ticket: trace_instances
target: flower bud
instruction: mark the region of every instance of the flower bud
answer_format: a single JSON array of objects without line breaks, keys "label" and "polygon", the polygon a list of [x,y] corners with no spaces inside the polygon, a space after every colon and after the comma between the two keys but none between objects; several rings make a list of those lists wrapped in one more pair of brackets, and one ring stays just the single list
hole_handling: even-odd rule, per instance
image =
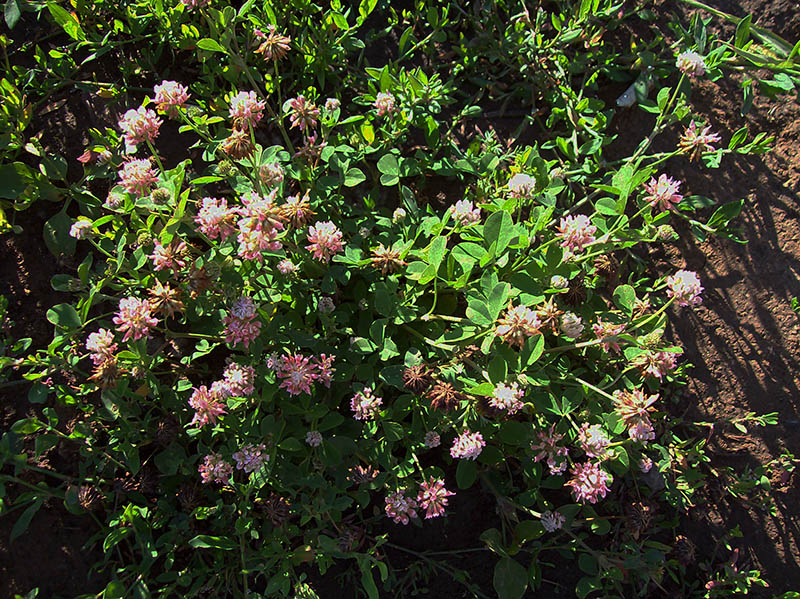
[{"label": "flower bud", "polygon": [[400,223],[404,221],[407,215],[406,211],[403,208],[399,207],[394,211],[392,219],[396,223]]},{"label": "flower bud", "polygon": [[553,275],[550,280],[550,286],[556,289],[566,289],[569,285],[569,281],[564,277],[560,275]]}]

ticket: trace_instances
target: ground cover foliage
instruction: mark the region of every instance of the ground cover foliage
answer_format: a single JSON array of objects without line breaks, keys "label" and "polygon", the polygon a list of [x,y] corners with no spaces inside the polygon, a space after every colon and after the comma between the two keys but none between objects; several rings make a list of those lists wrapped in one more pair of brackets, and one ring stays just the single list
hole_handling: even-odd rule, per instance
[{"label": "ground cover foliage", "polygon": [[[680,348],[663,340],[668,308],[690,311],[703,301],[702,271],[654,272],[641,248],[675,241],[677,222],[699,241],[713,235],[744,243],[735,226],[742,198],[696,196],[668,171],[676,159],[712,173],[727,156],[766,153],[772,140],[755,130],[722,131],[692,113],[692,86],[740,71],[743,113],[757,95],[796,95],[799,45],[701,4],[688,24],[661,14],[647,2],[453,3],[422,0],[402,8],[386,3],[214,3],[26,3],[10,0],[4,5],[7,25],[0,192],[7,234],[20,234],[14,215],[36,201],[56,201],[61,209],[45,223],[44,241],[54,256],[73,266],[51,280],[69,299],[46,312],[55,334],[46,347],[7,337],[2,358],[4,382],[29,381],[32,412],[1,436],[3,508],[20,536],[46,501],[62,501],[68,511],[91,516],[98,528],[88,544],[102,548],[103,597],[314,597],[330,577],[366,597],[422,594],[432,577],[450,577],[461,593],[514,599],[541,588],[566,565],[576,573],[565,592],[581,597],[680,596],[723,597],[766,585],[758,571],[737,562],[734,528],[712,556],[698,556],[676,529],[707,477],[704,429],[669,415],[669,402],[692,371]],[[105,99],[113,116],[78,157],[53,154],[28,129],[35,110],[64,85]],[[628,109],[652,114],[652,125],[630,156],[608,161],[613,115]],[[470,545],[425,553],[403,547],[406,526],[425,536],[449,519],[468,529]],[[503,145],[493,133],[464,134],[466,123],[516,113],[518,144]],[[768,473],[747,471],[736,477],[731,493],[758,499]],[[478,586],[458,558],[480,550],[493,588]],[[669,34],[631,42],[621,30],[631,20],[646,29],[665,17]],[[712,18],[735,22],[732,38],[717,38],[708,27]],[[18,27],[47,32],[35,42],[8,42]],[[774,423],[773,414],[752,414],[734,423],[742,428]],[[653,152],[652,143],[663,136],[675,138],[671,152]],[[390,557],[404,551],[417,561],[401,568]],[[63,469],[45,462],[55,450],[63,457]],[[793,468],[793,455],[775,467]]]}]

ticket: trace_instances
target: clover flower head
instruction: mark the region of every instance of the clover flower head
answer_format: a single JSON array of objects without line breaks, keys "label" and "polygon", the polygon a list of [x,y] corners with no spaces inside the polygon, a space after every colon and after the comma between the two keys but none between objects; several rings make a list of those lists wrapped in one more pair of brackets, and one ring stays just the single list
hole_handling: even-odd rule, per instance
[{"label": "clover flower head", "polygon": [[290,259],[286,258],[280,261],[277,265],[277,269],[282,275],[287,276],[293,274],[298,271],[298,267]]},{"label": "clover flower head", "polygon": [[152,143],[158,136],[160,127],[163,122],[154,111],[140,106],[138,109],[129,109],[123,116],[118,124],[123,133],[126,146],[135,148],[138,143],[148,141]]},{"label": "clover flower head", "polygon": [[395,110],[395,98],[391,93],[381,92],[377,94],[374,106],[379,117],[384,115],[393,113]]},{"label": "clover flower head", "polygon": [[466,199],[457,201],[449,210],[455,221],[462,226],[466,226],[480,222],[481,214],[480,208],[474,206],[472,201]]},{"label": "clover flower head", "polygon": [[284,181],[285,173],[283,168],[278,162],[273,162],[260,167],[259,172],[259,176],[262,182],[268,187],[275,187]]},{"label": "clover flower head", "polygon": [[312,362],[310,357],[304,356],[301,353],[287,356],[281,356],[278,360],[275,368],[276,374],[282,381],[279,387],[287,390],[290,395],[295,396],[302,393],[311,394],[311,386],[318,377],[318,369],[315,363]]},{"label": "clover flower head", "polygon": [[332,298],[328,296],[321,296],[318,301],[318,311],[324,314],[329,314],[335,310],[335,306],[334,302]]},{"label": "clover flower head", "polygon": [[563,473],[566,469],[567,463],[568,448],[558,445],[559,441],[563,438],[562,434],[555,432],[555,424],[552,424],[548,431],[541,431],[537,432],[539,443],[531,443],[531,449],[538,452],[534,459],[535,463],[545,459],[551,474],[556,475]]},{"label": "clover flower head", "polygon": [[326,388],[330,388],[335,369],[333,365],[335,358],[334,356],[323,353],[314,358],[314,364],[317,369],[317,378],[319,382],[323,384]]},{"label": "clover flower head", "polygon": [[220,484],[228,484],[233,473],[233,467],[230,463],[226,462],[220,454],[213,453],[206,456],[202,464],[198,468],[203,484],[207,484],[213,481]]},{"label": "clover flower head", "polygon": [[158,175],[153,169],[148,159],[133,159],[124,163],[118,174],[120,179],[119,183],[129,193],[140,196],[146,195],[154,185],[158,179]]},{"label": "clover flower head", "polygon": [[342,236],[342,232],[330,221],[321,221],[310,227],[307,236],[309,243],[305,248],[312,253],[314,258],[322,262],[329,262],[333,255],[342,251],[344,247]]},{"label": "clover flower head", "polygon": [[301,131],[305,132],[314,128],[317,124],[320,112],[318,108],[312,103],[307,100],[302,94],[290,100],[289,99],[290,112],[289,116],[291,124],[290,128],[299,127]]},{"label": "clover flower head", "polygon": [[417,503],[414,499],[405,497],[405,490],[401,489],[387,496],[385,500],[385,513],[396,523],[407,525],[411,518],[418,518],[416,510],[418,507]]},{"label": "clover flower head", "polygon": [[444,480],[431,477],[427,481],[423,481],[420,485],[417,500],[419,507],[426,510],[426,519],[442,516],[448,503],[448,497],[456,494],[449,491],[445,488]]},{"label": "clover flower head", "polygon": [[665,174],[661,174],[658,179],[652,178],[649,182],[644,185],[647,194],[644,199],[654,208],[658,207],[662,211],[674,211],[676,205],[683,200],[683,196],[679,192],[681,183]]},{"label": "clover flower head", "polygon": [[169,318],[173,317],[178,312],[183,311],[185,307],[181,297],[181,290],[172,287],[168,284],[163,284],[157,279],[155,279],[153,286],[149,291],[149,301],[152,307],[156,312],[164,315]]},{"label": "clover flower head", "polygon": [[694,51],[687,50],[680,53],[676,60],[676,67],[682,72],[692,78],[701,76],[706,73],[706,64],[703,56]]},{"label": "clover flower head", "polygon": [[223,240],[232,234],[235,230],[234,222],[239,212],[236,207],[228,207],[226,199],[219,199],[206,197],[201,200],[201,206],[194,220],[199,225],[198,230],[212,240],[219,238]]},{"label": "clover flower head", "polygon": [[699,132],[696,122],[692,121],[682,134],[679,141],[679,147],[684,151],[690,154],[690,159],[695,160],[703,153],[716,151],[713,145],[721,140],[719,135],[711,132],[711,126],[706,126]]},{"label": "clover flower head", "polygon": [[303,196],[297,195],[293,195],[286,198],[286,203],[280,207],[282,216],[291,223],[294,227],[299,228],[303,227],[311,218],[315,213],[311,208],[309,194],[307,191]]},{"label": "clover flower head", "polygon": [[290,48],[291,37],[278,33],[274,25],[267,25],[269,33],[265,34],[257,29],[255,34],[264,40],[255,52],[262,55],[265,60],[280,60],[287,54]]},{"label": "clover flower head", "polygon": [[231,316],[240,319],[253,319],[256,315],[257,309],[251,297],[243,296],[233,302],[231,309]]},{"label": "clover flower head", "polygon": [[644,474],[648,473],[652,468],[654,464],[652,459],[644,455],[639,461],[638,466],[640,471]]},{"label": "clover flower head", "polygon": [[236,452],[232,456],[236,463],[236,468],[243,471],[248,474],[260,469],[264,463],[269,460],[269,456],[266,452],[266,448],[264,444],[260,444],[257,446],[248,443],[244,445]]},{"label": "clover flower head", "polygon": [[246,349],[251,342],[257,338],[260,332],[261,323],[256,317],[256,308],[251,298],[243,297],[234,302],[229,314],[223,318],[223,323],[226,327],[223,333],[227,343],[235,344],[242,343]]},{"label": "clover flower head", "polygon": [[259,100],[257,94],[253,91],[243,91],[238,93],[231,98],[230,105],[229,115],[233,120],[234,128],[241,130],[245,130],[252,125],[254,128],[263,116],[263,111],[266,106],[264,101]]},{"label": "clover flower head", "polygon": [[557,333],[560,319],[563,312],[556,303],[554,297],[551,297],[537,308],[536,315],[542,326],[549,326],[554,333]]},{"label": "clover flower head", "polygon": [[662,381],[662,377],[674,371],[677,366],[677,358],[678,354],[673,352],[665,352],[645,351],[636,356],[630,363],[639,368],[642,372],[643,376],[651,376]]},{"label": "clover flower head", "polygon": [[555,289],[561,290],[569,288],[569,280],[563,276],[559,275],[553,275],[550,280],[550,286]]},{"label": "clover flower head", "polygon": [[225,369],[223,373],[223,379],[227,388],[228,395],[238,397],[245,397],[249,396],[254,392],[255,370],[252,366],[244,365],[234,362],[230,362]]},{"label": "clover flower head", "polygon": [[195,415],[190,424],[192,425],[196,424],[201,428],[207,424],[216,424],[218,417],[226,413],[226,408],[219,393],[216,389],[209,389],[204,385],[194,389],[192,394],[189,399],[188,403],[195,411]]},{"label": "clover flower head", "polygon": [[520,305],[515,307],[510,304],[504,317],[498,320],[496,330],[496,334],[502,338],[504,342],[516,347],[521,348],[524,344],[527,338],[539,333],[542,324],[536,313],[525,305]]},{"label": "clover flower head", "polygon": [[621,351],[620,346],[614,338],[625,331],[625,324],[617,324],[603,320],[599,316],[597,322],[591,326],[598,339],[604,339],[603,343],[600,344],[605,352],[613,351],[618,354]]},{"label": "clover flower head", "polygon": [[83,240],[91,238],[93,234],[93,225],[92,221],[84,220],[77,220],[72,225],[69,232],[70,236],[79,240]]},{"label": "clover flower head", "polygon": [[596,241],[595,235],[597,228],[591,222],[588,216],[581,214],[577,215],[569,215],[561,219],[557,232],[556,237],[561,239],[561,246],[567,248],[571,251],[578,252],[588,245]]},{"label": "clover flower head", "polygon": [[375,418],[379,412],[383,402],[382,398],[375,396],[374,391],[370,388],[366,387],[354,395],[351,400],[351,408],[354,413],[354,418],[358,420],[371,420]]},{"label": "clover flower head", "polygon": [[476,460],[485,446],[484,440],[480,432],[472,432],[466,430],[456,437],[450,450],[450,455],[454,458]]},{"label": "clover flower head", "polygon": [[329,98],[326,100],[325,107],[326,111],[332,112],[339,108],[341,104],[339,100],[335,98]]},{"label": "clover flower head", "polygon": [[254,217],[247,217],[239,220],[237,240],[239,244],[238,253],[243,259],[249,260],[253,260],[259,263],[263,262],[264,258],[264,252],[271,251],[277,251],[281,249],[281,243],[279,239],[279,228],[260,222]]},{"label": "clover flower head", "polygon": [[406,210],[400,207],[399,207],[394,210],[392,217],[392,221],[395,223],[400,223],[404,221],[407,215]]},{"label": "clover flower head", "polygon": [[322,434],[318,431],[308,431],[306,435],[305,440],[308,445],[312,447],[318,447],[322,444],[323,438]]},{"label": "clover flower head", "polygon": [[440,446],[441,442],[440,436],[437,432],[433,431],[427,431],[424,437],[424,444],[426,448],[434,448]]},{"label": "clover flower head", "polygon": [[492,396],[489,400],[489,404],[493,407],[497,409],[506,411],[508,415],[513,415],[525,405],[521,400],[524,393],[519,387],[518,383],[514,382],[509,385],[502,383],[497,385],[493,391]]},{"label": "clover flower head", "polygon": [[159,240],[155,240],[153,252],[149,257],[153,262],[155,271],[166,270],[171,270],[175,272],[182,270],[187,266],[187,262],[186,257],[188,253],[188,247],[184,241],[174,238],[167,246],[163,246]]},{"label": "clover flower head", "polygon": [[581,448],[589,458],[606,459],[609,455],[608,447],[610,440],[607,434],[601,425],[597,424],[591,425],[584,423],[578,433],[578,442]]},{"label": "clover flower head", "polygon": [[567,519],[560,512],[548,510],[542,513],[540,518],[542,525],[547,532],[553,532],[562,528]]},{"label": "clover flower head", "polygon": [[585,328],[581,317],[572,312],[566,312],[561,316],[560,331],[567,337],[577,339],[582,333]]},{"label": "clover flower head", "polygon": [[114,341],[114,333],[108,329],[101,328],[96,332],[89,335],[86,342],[85,347],[91,354],[91,358],[94,365],[100,364],[112,356],[117,349],[117,345]]},{"label": "clover flower head", "polygon": [[530,175],[523,173],[516,173],[508,182],[508,186],[511,197],[512,196],[520,199],[532,196],[536,186],[535,180]]},{"label": "clover flower head", "polygon": [[615,410],[628,429],[628,434],[632,440],[646,442],[655,438],[653,427],[648,414],[656,409],[652,405],[659,399],[657,394],[646,396],[640,388],[632,391],[616,390],[612,396]]},{"label": "clover flower head", "polygon": [[157,319],[152,316],[150,304],[146,301],[132,296],[120,299],[118,312],[112,321],[117,325],[117,331],[124,333],[123,342],[127,341],[130,339],[137,340],[143,337],[151,337],[150,329],[157,325]]},{"label": "clover flower head", "polygon": [[612,481],[612,477],[600,467],[599,463],[591,462],[573,464],[571,471],[573,478],[566,482],[566,485],[572,487],[572,493],[575,500],[581,503],[588,503],[594,504],[605,497],[609,491],[608,484]]},{"label": "clover flower head", "polygon": [[696,306],[702,304],[702,299],[699,295],[704,291],[699,278],[695,272],[686,270],[681,270],[667,278],[668,295],[675,298],[676,303],[680,306]]},{"label": "clover flower head", "polygon": [[164,80],[159,84],[155,85],[154,89],[156,106],[158,111],[165,113],[171,118],[177,118],[179,115],[179,109],[183,107],[189,99],[188,88],[177,82]]}]

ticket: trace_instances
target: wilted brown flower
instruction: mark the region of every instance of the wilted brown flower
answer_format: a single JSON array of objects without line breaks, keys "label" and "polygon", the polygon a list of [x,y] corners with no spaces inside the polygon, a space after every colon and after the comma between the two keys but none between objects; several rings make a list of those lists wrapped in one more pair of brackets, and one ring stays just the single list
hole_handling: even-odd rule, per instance
[{"label": "wilted brown flower", "polygon": [[382,274],[385,274],[397,271],[402,266],[406,264],[400,257],[400,252],[391,247],[386,247],[381,243],[377,248],[373,249],[371,261],[373,267],[380,268]]},{"label": "wilted brown flower", "polygon": [[177,495],[178,500],[183,510],[188,513],[192,512],[200,503],[200,493],[197,485],[187,482],[179,488]]},{"label": "wilted brown flower", "polygon": [[638,540],[641,534],[647,531],[651,523],[653,514],[653,509],[649,504],[641,502],[634,502],[627,506],[625,524],[627,530],[635,540]]},{"label": "wilted brown flower", "polygon": [[378,476],[379,472],[377,469],[369,465],[366,466],[358,465],[349,470],[348,480],[354,484],[360,485],[361,484],[367,484],[373,481]]},{"label": "wilted brown flower", "polygon": [[426,392],[425,396],[430,399],[432,408],[444,411],[449,411],[457,408],[460,402],[466,399],[465,395],[457,391],[451,384],[441,381],[435,381],[434,385]]},{"label": "wilted brown flower", "polygon": [[356,526],[343,529],[337,541],[338,549],[343,552],[349,552],[358,550],[365,537],[365,530],[361,527]]},{"label": "wilted brown flower", "polygon": [[410,390],[418,394],[422,393],[429,388],[433,381],[428,368],[423,364],[419,364],[408,367],[402,372],[402,378],[405,388]]},{"label": "wilted brown flower", "polygon": [[81,508],[87,511],[96,511],[102,508],[102,497],[97,489],[93,486],[87,485],[82,485],[78,491],[78,502]]},{"label": "wilted brown flower", "polygon": [[540,321],[542,326],[550,326],[553,332],[557,334],[560,321],[560,317],[563,313],[563,311],[559,309],[553,297],[551,297],[537,309],[536,314]]},{"label": "wilted brown flower", "polygon": [[192,299],[196,299],[200,294],[211,286],[211,280],[205,267],[197,268],[193,263],[187,283],[189,294]]},{"label": "wilted brown flower", "polygon": [[167,284],[165,285],[156,279],[155,284],[149,291],[150,298],[149,302],[154,310],[169,318],[173,317],[175,313],[183,311],[185,306],[180,298],[180,290],[171,287]]},{"label": "wilted brown flower", "polygon": [[619,263],[615,257],[611,254],[605,254],[597,257],[594,261],[594,266],[597,274],[604,278],[608,287],[614,287],[618,279],[619,273]]},{"label": "wilted brown flower", "polygon": [[302,228],[316,213],[311,209],[308,191],[301,197],[298,195],[288,197],[286,203],[280,206],[280,215],[296,228]]},{"label": "wilted brown flower", "polygon": [[123,371],[118,365],[117,356],[111,356],[99,364],[94,367],[93,373],[88,379],[94,381],[98,386],[102,390],[113,388]]},{"label": "wilted brown flower", "polygon": [[565,303],[572,307],[577,307],[582,305],[587,299],[587,291],[584,282],[584,278],[582,274],[570,280],[567,292],[562,295],[562,298]]},{"label": "wilted brown flower", "polygon": [[235,129],[221,144],[221,148],[224,153],[235,160],[242,159],[248,156],[253,152],[254,148],[251,141],[249,131]]},{"label": "wilted brown flower", "polygon": [[279,60],[284,57],[290,48],[291,37],[277,33],[275,25],[269,25],[267,28],[269,33],[257,32],[256,35],[264,40],[255,52],[262,55],[265,60]]},{"label": "wilted brown flower", "polygon": [[264,500],[256,499],[255,504],[256,510],[270,520],[274,527],[279,527],[286,523],[291,517],[290,505],[286,499],[276,493],[271,493],[269,497]]},{"label": "wilted brown flower", "polygon": [[675,543],[673,547],[673,552],[681,564],[688,566],[694,564],[696,549],[694,543],[689,539],[682,535],[677,535],[675,539]]},{"label": "wilted brown flower", "polygon": [[164,446],[168,445],[176,438],[180,431],[180,424],[173,416],[168,416],[158,422],[155,433],[155,439],[157,443]]}]

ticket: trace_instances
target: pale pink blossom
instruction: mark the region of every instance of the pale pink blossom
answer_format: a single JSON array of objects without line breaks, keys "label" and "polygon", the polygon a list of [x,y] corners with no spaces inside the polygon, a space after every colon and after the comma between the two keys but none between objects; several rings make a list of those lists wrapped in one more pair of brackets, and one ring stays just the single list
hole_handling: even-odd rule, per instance
[{"label": "pale pink blossom", "polygon": [[578,215],[569,215],[561,219],[557,232],[556,237],[561,239],[561,246],[567,248],[572,251],[578,252],[588,245],[596,241],[595,235],[597,228],[591,222],[588,216],[580,214]]},{"label": "pale pink blossom", "polygon": [[308,445],[312,447],[318,447],[322,444],[323,438],[322,434],[318,431],[308,431],[306,435],[305,440]]},{"label": "pale pink blossom", "polygon": [[305,248],[313,253],[314,258],[322,262],[328,262],[333,255],[342,251],[344,246],[342,238],[342,232],[330,221],[321,221],[310,227],[307,237],[309,244]]},{"label": "pale pink blossom", "polygon": [[204,385],[194,389],[188,401],[189,405],[195,410],[195,416],[189,425],[197,425],[201,428],[210,423],[216,425],[218,418],[226,413],[226,408],[219,394],[209,389]]},{"label": "pale pink blossom", "polygon": [[652,405],[659,399],[657,394],[646,396],[640,388],[632,391],[615,390],[613,394],[613,402],[615,410],[627,427],[629,435],[632,440],[645,442],[655,439],[655,434],[648,414],[656,409]]},{"label": "pale pink blossom", "polygon": [[226,462],[220,454],[213,453],[206,456],[202,464],[198,468],[203,484],[214,482],[221,484],[228,484],[233,473],[233,467],[230,463]]},{"label": "pale pink blossom", "polygon": [[241,447],[239,451],[235,452],[232,456],[236,463],[236,468],[243,471],[248,474],[260,469],[264,463],[268,461],[270,456],[266,452],[266,448],[264,444],[259,444],[257,447],[252,444],[246,444]]},{"label": "pale pink blossom", "polygon": [[354,418],[358,420],[373,420],[378,414],[383,402],[382,398],[375,396],[374,391],[370,388],[366,387],[355,394],[351,399],[351,408],[354,413]]},{"label": "pale pink blossom", "polygon": [[706,126],[699,133],[696,122],[692,121],[682,134],[678,144],[680,148],[690,154],[692,160],[697,159],[702,153],[715,151],[713,144],[719,142],[721,139],[719,135],[711,132],[711,126]]},{"label": "pale pink blossom", "polygon": [[119,184],[128,192],[135,195],[142,196],[146,195],[154,185],[158,179],[158,175],[152,168],[150,161],[147,159],[133,159],[124,163],[118,174],[120,179]]},{"label": "pale pink blossom", "polygon": [[379,117],[384,115],[393,113],[395,110],[395,98],[391,93],[383,92],[377,93],[377,96],[374,105],[377,111]]},{"label": "pale pink blossom", "polygon": [[301,131],[305,132],[315,127],[320,113],[319,109],[312,103],[307,100],[303,95],[296,96],[296,98],[289,100],[290,112],[289,116],[291,124],[290,128],[299,127]]},{"label": "pale pink blossom", "polygon": [[223,373],[223,378],[227,391],[227,395],[238,397],[245,397],[249,396],[254,392],[255,370],[252,366],[244,365],[234,362],[230,362],[225,369]]},{"label": "pale pink blossom", "polygon": [[298,354],[278,358],[275,368],[276,375],[283,380],[278,387],[285,389],[289,394],[294,396],[302,393],[311,394],[311,386],[319,375],[317,365],[311,361],[311,358]]},{"label": "pale pink blossom", "polygon": [[480,222],[481,216],[480,208],[474,206],[472,201],[466,199],[457,201],[449,210],[455,221],[462,226],[466,226]]},{"label": "pale pink blossom", "polygon": [[136,109],[131,109],[126,112],[118,124],[123,133],[124,139],[127,146],[134,147],[139,143],[147,141],[152,143],[158,136],[160,127],[163,122],[156,114],[153,110],[142,107]]},{"label": "pale pink blossom", "polygon": [[581,448],[589,458],[605,459],[609,457],[608,445],[610,444],[610,440],[607,434],[601,425],[597,424],[591,425],[584,423],[578,433],[577,441]]},{"label": "pale pink blossom", "polygon": [[260,226],[257,221],[251,218],[244,218],[239,221],[239,226],[237,240],[239,244],[238,253],[243,259],[255,261],[259,263],[263,262],[264,258],[264,252],[271,251],[277,251],[281,249],[281,243],[278,237],[278,228]]},{"label": "pale pink blossom", "polygon": [[504,317],[499,320],[496,329],[496,334],[502,338],[505,342],[512,346],[522,348],[527,338],[539,333],[542,324],[536,313],[525,305],[520,305],[515,307],[510,304]]},{"label": "pale pink blossom", "polygon": [[201,199],[201,206],[194,220],[199,225],[198,230],[212,240],[219,238],[224,239],[231,235],[235,230],[234,224],[239,212],[236,207],[229,208],[226,199],[219,199],[208,197]]},{"label": "pale pink blossom", "polygon": [[297,267],[290,259],[286,258],[277,263],[277,268],[280,273],[286,276],[293,274],[297,271]]},{"label": "pale pink blossom", "polygon": [[600,467],[598,463],[590,462],[574,464],[571,470],[573,478],[564,484],[568,486],[572,487],[572,493],[575,500],[581,503],[587,502],[594,504],[605,497],[609,490],[608,485],[612,480],[612,477]]},{"label": "pale pink blossom", "polygon": [[679,354],[672,352],[662,352],[646,351],[634,357],[630,364],[637,366],[642,372],[643,376],[651,376],[662,380],[662,377],[674,371],[677,366],[677,357]]},{"label": "pale pink blossom", "polygon": [[426,510],[426,519],[442,516],[448,503],[448,497],[456,494],[449,491],[445,488],[444,480],[430,477],[428,481],[423,481],[420,485],[417,500],[419,507]]},{"label": "pale pink blossom", "polygon": [[256,126],[263,116],[263,111],[266,106],[266,102],[259,100],[255,92],[251,91],[245,92],[243,91],[238,93],[231,98],[229,115],[233,120],[234,128],[241,130],[246,130],[250,126]]},{"label": "pale pink blossom", "polygon": [[150,329],[157,326],[157,319],[152,316],[150,304],[146,301],[132,296],[120,299],[118,312],[112,321],[117,325],[117,331],[125,333],[122,340],[124,342],[130,339],[137,340],[142,338],[151,336]]},{"label": "pale pink blossom", "polygon": [[261,166],[259,170],[259,176],[262,182],[269,188],[276,187],[282,183],[285,175],[284,170],[280,164],[276,162],[275,162]]},{"label": "pale pink blossom", "polygon": [[667,278],[668,295],[674,299],[679,306],[696,306],[702,304],[702,299],[700,295],[704,290],[696,273],[692,271],[685,270],[681,270]]},{"label": "pale pink blossom", "polygon": [[704,75],[706,72],[706,65],[703,56],[691,50],[686,50],[678,55],[676,61],[676,65],[679,70],[693,78]]},{"label": "pale pink blossom", "polygon": [[565,336],[576,339],[580,336],[585,328],[581,317],[572,312],[566,312],[561,317],[560,326],[560,330]]},{"label": "pale pink blossom", "polygon": [[520,199],[528,197],[533,193],[536,187],[536,182],[530,175],[523,173],[517,173],[509,180],[508,185],[509,191],[511,196]]},{"label": "pale pink blossom", "polygon": [[101,328],[96,332],[89,335],[85,345],[86,349],[91,353],[90,357],[94,365],[98,365],[104,362],[113,355],[117,349],[117,345],[114,341],[114,333],[108,329]]},{"label": "pale pink blossom", "polygon": [[177,82],[164,80],[159,84],[155,85],[154,89],[156,106],[158,111],[165,113],[172,119],[179,117],[179,109],[183,107],[189,99],[188,88]]},{"label": "pale pink blossom", "polygon": [[640,471],[645,474],[649,472],[652,468],[654,464],[651,458],[647,457],[648,456],[643,456],[639,461],[638,466]]},{"label": "pale pink blossom", "polygon": [[466,430],[455,438],[452,446],[450,450],[450,455],[454,458],[476,460],[485,446],[484,440],[480,432],[472,432]]},{"label": "pale pink blossom", "polygon": [[93,225],[92,221],[84,220],[77,220],[72,225],[69,232],[69,235],[79,240],[83,240],[91,238],[93,234]]},{"label": "pale pink blossom", "polygon": [[549,510],[542,513],[540,518],[543,528],[548,532],[553,532],[562,528],[567,519],[562,514],[557,511],[549,511]]},{"label": "pale pink blossom", "polygon": [[492,396],[489,400],[489,404],[496,409],[507,411],[508,415],[513,415],[525,405],[521,400],[524,394],[517,383],[514,382],[509,385],[503,384],[498,384],[493,391]]},{"label": "pale pink blossom", "polygon": [[652,178],[649,182],[644,185],[647,195],[643,198],[654,208],[658,207],[662,211],[674,211],[676,205],[682,201],[683,197],[679,192],[681,183],[665,174],[661,174],[658,179]]},{"label": "pale pink blossom", "polygon": [[261,323],[256,317],[256,309],[252,299],[246,297],[242,297],[234,303],[229,314],[223,318],[223,324],[226,327],[223,333],[227,343],[235,344],[242,343],[246,349],[251,342],[257,338],[260,332]]},{"label": "pale pink blossom", "polygon": [[568,447],[557,445],[564,435],[555,432],[555,424],[552,424],[548,431],[540,431],[536,433],[540,443],[531,443],[531,449],[538,452],[534,459],[535,463],[545,459],[551,474],[556,475],[563,473],[567,466]]},{"label": "pale pink blossom", "polygon": [[416,510],[418,506],[414,499],[405,497],[405,490],[398,490],[388,496],[385,500],[385,513],[396,523],[400,523],[407,525],[411,518],[418,518]]},{"label": "pale pink blossom", "polygon": [[155,271],[166,270],[171,270],[175,272],[182,270],[187,266],[188,247],[184,241],[174,238],[166,247],[161,244],[159,240],[155,240],[153,252],[149,257],[153,261]]},{"label": "pale pink blossom", "polygon": [[335,357],[331,355],[327,355],[324,352],[314,359],[314,364],[317,369],[317,380],[327,388],[330,388],[333,375],[335,371],[333,364]]},{"label": "pale pink blossom", "polygon": [[617,324],[603,320],[599,316],[597,323],[592,325],[593,331],[599,340],[605,340],[600,344],[605,352],[612,351],[618,353],[622,350],[615,338],[620,335],[625,331],[625,324]]},{"label": "pale pink blossom", "polygon": [[424,437],[424,443],[425,447],[430,448],[434,448],[440,446],[441,442],[440,436],[437,432],[433,431],[427,431]]},{"label": "pale pink blossom", "polygon": [[333,98],[327,98],[325,105],[325,109],[329,112],[333,112],[340,107],[340,100]]}]

